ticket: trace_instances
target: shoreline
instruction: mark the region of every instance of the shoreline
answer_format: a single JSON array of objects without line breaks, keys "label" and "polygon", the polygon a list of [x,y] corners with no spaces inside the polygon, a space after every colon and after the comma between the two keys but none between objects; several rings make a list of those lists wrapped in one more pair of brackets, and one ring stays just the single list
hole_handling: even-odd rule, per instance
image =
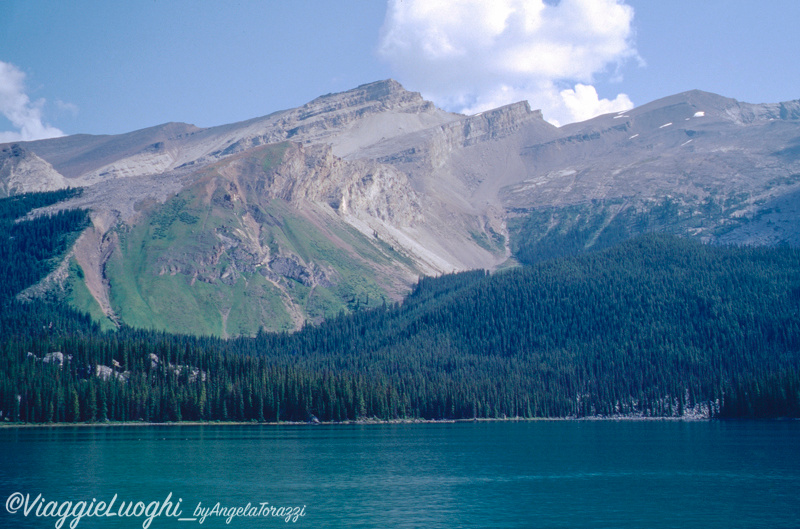
[{"label": "shoreline", "polygon": [[[316,422],[306,421],[257,422],[249,421],[202,421],[156,422],[130,421],[126,422],[109,421],[105,422],[53,423],[0,423],[0,429],[27,428],[62,428],[75,427],[79,428],[94,427],[170,427],[193,426],[242,426],[263,427],[286,426],[325,426],[346,425],[353,426],[376,425],[411,424],[440,424],[506,422],[602,421],[623,422],[706,422],[724,420],[741,420],[739,419],[720,419],[704,417],[650,417],[628,416],[593,416],[585,417],[485,418],[461,419],[396,419],[388,420],[372,419],[341,421],[320,421]],[[774,419],[740,419],[744,420],[781,421],[788,420],[799,420],[788,418],[776,418]]]}]

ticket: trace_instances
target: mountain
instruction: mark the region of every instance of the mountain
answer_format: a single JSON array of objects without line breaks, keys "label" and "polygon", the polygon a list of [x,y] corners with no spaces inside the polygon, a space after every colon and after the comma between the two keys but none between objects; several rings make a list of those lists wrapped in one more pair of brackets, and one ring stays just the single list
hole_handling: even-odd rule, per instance
[{"label": "mountain", "polygon": [[90,210],[91,225],[80,235],[62,265],[41,284],[20,294],[23,299],[56,294],[102,321],[195,334],[252,335],[261,330],[292,330],[337,314],[400,299],[420,277],[476,268],[490,269],[608,246],[647,231],[668,231],[715,243],[779,245],[800,243],[798,196],[800,189],[800,102],[754,105],[699,91],[684,92],[628,111],[556,128],[524,101],[471,116],[447,113],[390,79],[319,97],[303,106],[248,121],[205,129],[175,122],[118,136],[77,136],[0,145],[0,193],[7,194],[82,186],[82,194],[39,212],[80,207]]},{"label": "mountain", "polygon": [[637,232],[660,229],[693,236],[708,242],[747,244],[799,243],[797,193],[800,180],[799,136],[800,101],[770,105],[752,105],[695,90],[656,101],[633,110],[563,127],[557,139],[527,146],[522,154],[529,174],[525,180],[502,190],[502,198],[508,209],[532,213],[525,228],[530,232],[552,235],[553,226],[589,247],[599,239],[613,242]]},{"label": "mountain", "polygon": [[[510,269],[491,275],[481,270],[421,279],[403,302],[335,317],[293,333],[267,333],[224,340],[217,337],[181,335],[130,328],[101,332],[92,322],[56,304],[9,302],[0,313],[0,418],[3,422],[210,421],[262,422],[566,417],[799,418],[800,409],[800,248],[716,247],[665,234],[647,234],[600,251]],[[58,223],[51,217],[18,224],[53,223],[41,232],[69,232],[75,223]],[[0,200],[0,217],[8,210],[9,199]]]}]

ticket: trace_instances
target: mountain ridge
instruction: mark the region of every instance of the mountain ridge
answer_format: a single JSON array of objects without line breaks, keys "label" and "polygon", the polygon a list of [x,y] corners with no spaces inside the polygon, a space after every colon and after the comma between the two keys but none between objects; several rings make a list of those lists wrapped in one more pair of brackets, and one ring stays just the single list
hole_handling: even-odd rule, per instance
[{"label": "mountain ridge", "polygon": [[[319,97],[299,107],[232,124],[206,128],[173,122],[117,136],[77,136],[0,145],[0,189],[5,193],[63,187],[84,187],[82,195],[41,211],[86,207],[92,220],[68,256],[57,280],[46,281],[50,292],[90,292],[72,303],[102,318],[175,331],[209,332],[220,335],[255,334],[260,329],[291,329],[348,310],[400,298],[419,277],[477,268],[493,270],[510,263],[582,251],[650,231],[670,231],[706,241],[740,244],[800,244],[800,208],[795,206],[800,187],[800,101],[755,105],[696,90],[663,98],[639,107],[556,128],[523,101],[469,116],[446,112],[390,79]],[[193,322],[168,315],[168,294],[196,308],[203,320]],[[244,298],[259,300],[257,314],[247,308]]]}]

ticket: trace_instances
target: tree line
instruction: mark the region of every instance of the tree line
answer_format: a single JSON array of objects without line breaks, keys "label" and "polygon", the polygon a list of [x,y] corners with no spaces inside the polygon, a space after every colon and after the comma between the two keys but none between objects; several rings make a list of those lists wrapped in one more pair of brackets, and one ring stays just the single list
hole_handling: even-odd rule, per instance
[{"label": "tree line", "polygon": [[[21,303],[6,295],[0,320],[0,410],[3,420],[33,422],[156,421],[337,421],[367,419],[457,419],[513,417],[674,416],[695,413],[716,417],[799,417],[800,408],[800,249],[713,247],[669,235],[646,235],[602,251],[545,261],[492,274],[481,270],[421,279],[403,302],[343,315],[293,333],[260,333],[255,337],[224,340],[209,336],[189,336],[129,328],[102,333],[89,317],[52,302]],[[51,219],[52,240],[69,240],[85,221],[77,217],[70,223]],[[13,291],[31,279],[3,278],[5,292]],[[51,244],[50,262],[63,249]]]}]

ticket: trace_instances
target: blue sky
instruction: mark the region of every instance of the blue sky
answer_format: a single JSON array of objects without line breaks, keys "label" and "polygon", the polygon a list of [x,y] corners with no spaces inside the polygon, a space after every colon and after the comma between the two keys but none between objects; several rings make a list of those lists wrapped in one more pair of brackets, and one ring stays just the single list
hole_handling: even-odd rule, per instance
[{"label": "blue sky", "polygon": [[140,0],[136,2],[3,0],[0,11],[0,142],[76,133],[105,134],[122,133],[170,121],[182,121],[205,127],[243,120],[300,105],[320,95],[391,77],[448,109],[468,113],[522,99],[545,111],[545,117],[561,124],[696,88],[751,102],[774,102],[800,98],[800,40],[796,32],[800,17],[800,2],[793,0],[669,0],[464,0],[464,4],[441,0],[346,1],[278,1]]}]

